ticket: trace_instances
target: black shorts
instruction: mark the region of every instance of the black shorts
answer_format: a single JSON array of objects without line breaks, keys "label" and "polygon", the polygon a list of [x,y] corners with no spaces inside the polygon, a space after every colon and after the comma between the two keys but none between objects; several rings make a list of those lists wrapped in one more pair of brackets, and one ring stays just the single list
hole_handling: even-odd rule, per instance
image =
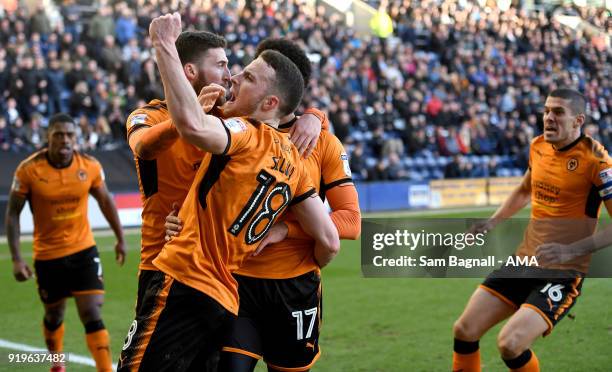
[{"label": "black shorts", "polygon": [[42,301],[46,304],[51,304],[63,299],[74,295],[97,294],[104,294],[104,289],[102,267],[96,246],[94,246],[67,256],[50,260],[35,260],[34,265],[39,295]]},{"label": "black shorts", "polygon": [[128,332],[119,360],[118,371],[128,371],[137,370],[142,372],[151,371],[186,371],[190,366],[197,354],[205,358],[207,352],[212,353],[220,349],[222,335],[230,321],[234,316],[215,300],[201,292],[185,285],[159,271],[153,271],[148,281],[137,315]]},{"label": "black shorts", "polygon": [[[480,287],[517,309],[523,306],[533,309],[547,322],[549,328],[544,335],[548,335],[556,324],[565,316],[576,302],[577,298],[581,293],[581,288],[584,281],[584,275],[576,271],[554,270],[546,270],[530,267],[524,267],[520,269],[504,267],[491,273],[484,281]],[[524,271],[522,277],[516,277],[517,270]]]},{"label": "black shorts", "polygon": [[148,285],[153,279],[159,271],[155,270],[140,270],[138,276],[137,300],[136,305],[135,313],[140,315],[140,309],[142,305],[143,298],[145,297],[147,289],[155,290]]},{"label": "black shorts", "polygon": [[239,285],[240,304],[239,315],[234,321],[223,347],[223,351],[239,353],[259,359],[263,358],[268,365],[280,369],[289,369],[297,371],[310,369],[320,355],[318,340],[322,318],[322,297],[320,276],[318,272],[312,271],[295,278],[285,279],[263,279],[234,275]]}]

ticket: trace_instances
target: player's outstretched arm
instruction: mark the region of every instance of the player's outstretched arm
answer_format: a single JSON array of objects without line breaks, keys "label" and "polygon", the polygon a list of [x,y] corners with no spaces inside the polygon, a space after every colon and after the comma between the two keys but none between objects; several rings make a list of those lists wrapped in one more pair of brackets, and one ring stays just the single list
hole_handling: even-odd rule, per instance
[{"label": "player's outstretched arm", "polygon": [[98,187],[93,187],[90,189],[90,193],[97,201],[102,212],[112,229],[116,237],[117,241],[115,248],[116,260],[119,265],[123,265],[125,260],[126,252],[125,242],[121,225],[116,207],[112,198],[106,187],[105,183],[103,183]]},{"label": "player's outstretched arm", "polygon": [[179,137],[179,133],[173,125],[171,120],[167,120],[151,127],[146,127],[144,126],[130,134],[128,140],[131,149],[138,158],[145,160],[150,160],[155,159],[158,155],[167,150],[172,146]]},{"label": "player's outstretched arm", "polygon": [[156,54],[159,71],[162,78],[167,105],[173,122],[179,134],[188,142],[206,151],[218,154],[225,152],[228,141],[228,136],[220,119],[204,113],[193,89],[186,78],[175,46],[175,42],[181,32],[181,19],[179,13],[174,13],[155,18],[150,25],[149,32]]},{"label": "player's outstretched arm", "polygon": [[488,220],[482,223],[478,223],[471,228],[471,231],[477,233],[485,233],[491,230],[500,222],[514,215],[528,204],[531,200],[531,171],[528,169],[525,174],[520,185],[514,189],[507,199],[504,202]]},{"label": "player's outstretched arm", "polygon": [[[560,264],[568,262],[578,257],[590,254],[607,247],[612,246],[612,224],[609,224],[607,227],[590,236],[583,239],[567,245],[558,243],[548,243],[539,246],[536,251],[537,260],[539,265],[543,265]],[[612,216],[612,198],[604,202],[609,215]]]},{"label": "player's outstretched arm", "polygon": [[340,249],[340,244],[338,232],[327,211],[320,198],[316,194],[290,207],[293,212],[306,233],[315,239],[315,258],[320,267],[326,266],[338,253]]},{"label": "player's outstretched arm", "polygon": [[9,199],[6,214],[6,225],[7,239],[11,254],[13,263],[13,274],[17,281],[24,281],[32,277],[32,272],[28,265],[22,260],[20,249],[20,222],[19,220],[20,214],[24,207],[26,200],[27,199],[13,192],[9,193]]}]

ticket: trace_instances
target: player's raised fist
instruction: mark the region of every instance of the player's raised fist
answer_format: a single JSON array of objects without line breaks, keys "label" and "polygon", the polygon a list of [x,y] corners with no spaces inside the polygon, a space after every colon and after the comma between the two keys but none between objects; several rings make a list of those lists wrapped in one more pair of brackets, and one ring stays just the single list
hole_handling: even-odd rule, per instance
[{"label": "player's raised fist", "polygon": [[180,13],[176,12],[171,14],[166,14],[156,18],[151,23],[149,29],[149,33],[151,40],[154,45],[164,43],[169,43],[174,44],[182,30]]}]

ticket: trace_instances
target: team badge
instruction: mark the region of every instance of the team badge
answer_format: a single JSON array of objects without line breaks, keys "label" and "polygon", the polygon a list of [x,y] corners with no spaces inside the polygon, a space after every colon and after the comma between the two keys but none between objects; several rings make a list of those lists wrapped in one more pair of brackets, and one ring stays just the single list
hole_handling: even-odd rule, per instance
[{"label": "team badge", "polygon": [[579,163],[577,159],[575,158],[571,158],[567,163],[567,170],[572,171],[573,171],[578,168]]},{"label": "team badge", "polygon": [[80,169],[77,174],[78,177],[80,181],[86,181],[87,177],[87,174],[84,170]]}]

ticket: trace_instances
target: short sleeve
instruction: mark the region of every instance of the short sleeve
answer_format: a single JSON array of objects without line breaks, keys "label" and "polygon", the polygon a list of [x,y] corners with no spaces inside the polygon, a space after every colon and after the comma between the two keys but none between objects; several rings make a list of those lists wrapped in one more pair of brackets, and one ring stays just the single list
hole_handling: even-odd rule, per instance
[{"label": "short sleeve", "polygon": [[28,168],[22,164],[17,168],[14,176],[11,188],[11,192],[16,194],[25,198],[29,195],[31,186],[31,181],[30,172],[28,172]]},{"label": "short sleeve", "polygon": [[151,127],[164,121],[169,120],[169,118],[166,111],[161,108],[161,106],[148,105],[133,111],[127,119],[126,122],[127,138],[135,131],[140,128],[145,127]]},{"label": "short sleeve", "polygon": [[339,139],[331,133],[327,132],[322,136],[321,140],[325,141],[323,149],[321,169],[323,183],[322,187],[326,190],[343,183],[352,182],[352,175],[349,163],[349,159],[347,154]]},{"label": "short sleeve", "polygon": [[91,188],[97,188],[101,187],[104,183],[105,179],[105,175],[102,167],[100,163],[99,162],[95,160],[91,162],[90,169],[92,180]]},{"label": "short sleeve", "polygon": [[228,136],[228,142],[225,150],[223,154],[231,156],[247,150],[253,145],[254,128],[248,123],[247,119],[234,117],[236,118],[221,119]]},{"label": "short sleeve", "polygon": [[299,162],[297,166],[298,174],[299,178],[295,188],[294,196],[291,203],[292,205],[297,204],[303,201],[316,193],[316,190],[314,184],[310,178],[305,166],[303,162]]}]

